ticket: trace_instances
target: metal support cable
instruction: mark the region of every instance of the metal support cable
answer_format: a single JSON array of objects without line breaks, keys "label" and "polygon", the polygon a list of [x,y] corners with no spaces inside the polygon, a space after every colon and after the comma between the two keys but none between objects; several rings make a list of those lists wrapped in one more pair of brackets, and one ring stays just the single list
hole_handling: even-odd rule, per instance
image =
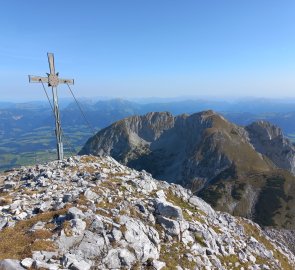
[{"label": "metal support cable", "polygon": [[83,111],[81,106],[75,96],[71,88],[68,83],[66,83],[69,89],[69,90],[75,101],[84,119],[84,120],[88,126],[89,128],[92,132],[95,137],[96,135],[96,134],[95,130],[88,120],[87,119],[85,113]]},{"label": "metal support cable", "polygon": [[39,81],[42,83],[43,89],[45,93],[51,108],[53,115],[54,113],[53,106],[52,105],[48,94],[45,87],[43,82],[42,81],[42,80]]},{"label": "metal support cable", "polygon": [[63,138],[66,144],[69,148],[70,155],[72,156],[76,154],[76,151],[72,144],[70,142],[70,138],[64,134],[63,129],[61,129]]},{"label": "metal support cable", "polygon": [[[74,148],[69,141],[68,137],[65,135],[63,130],[61,127],[61,131],[62,137],[63,137],[65,142],[69,148],[69,151],[71,155],[74,155],[75,151],[76,152]],[[51,109],[51,111],[54,117],[55,117],[54,112],[54,110],[48,94],[44,85],[43,81],[41,79],[40,81],[42,84],[43,89],[50,105]]]}]

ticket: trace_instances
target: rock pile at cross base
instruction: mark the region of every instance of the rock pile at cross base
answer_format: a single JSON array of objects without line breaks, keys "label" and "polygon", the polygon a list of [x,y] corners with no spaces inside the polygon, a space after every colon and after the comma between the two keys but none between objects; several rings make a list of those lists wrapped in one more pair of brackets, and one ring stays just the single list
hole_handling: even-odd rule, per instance
[{"label": "rock pile at cross base", "polygon": [[295,257],[282,243],[270,239],[257,224],[244,218],[234,217],[226,213],[214,211],[209,205],[186,189],[180,186],[162,181],[155,180],[145,171],[139,172],[124,166],[109,157],[80,156],[70,158],[61,162],[56,161],[47,164],[21,168],[0,174],[0,269],[119,269],[253,269],[295,269]]}]

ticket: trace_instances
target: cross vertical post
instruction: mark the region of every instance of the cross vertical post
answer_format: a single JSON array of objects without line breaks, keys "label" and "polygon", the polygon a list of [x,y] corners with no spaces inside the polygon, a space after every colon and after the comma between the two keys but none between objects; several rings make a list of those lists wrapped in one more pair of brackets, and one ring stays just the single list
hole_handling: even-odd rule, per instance
[{"label": "cross vertical post", "polygon": [[58,77],[60,75],[57,73],[55,73],[54,57],[53,53],[48,53],[48,58],[50,73],[47,73],[47,77],[33,76],[29,75],[29,82],[44,83],[48,83],[48,86],[53,88],[52,89],[53,107],[53,111],[55,119],[55,131],[57,147],[57,158],[58,160],[62,160],[64,155],[63,146],[62,135],[62,131],[60,117],[60,113],[58,103],[58,95],[57,88],[58,84],[62,83],[67,84],[74,84],[74,80],[72,79],[62,79]]},{"label": "cross vertical post", "polygon": [[58,102],[57,87],[52,87],[53,105],[54,114],[55,118],[55,132],[57,144],[57,154],[58,160],[62,160],[63,158],[63,149],[62,134],[60,116]]}]

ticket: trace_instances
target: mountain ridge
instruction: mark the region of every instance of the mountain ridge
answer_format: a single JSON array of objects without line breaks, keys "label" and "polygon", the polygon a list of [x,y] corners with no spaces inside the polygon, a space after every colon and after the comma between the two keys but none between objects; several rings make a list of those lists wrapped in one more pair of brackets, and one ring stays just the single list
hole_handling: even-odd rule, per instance
[{"label": "mountain ridge", "polygon": [[[257,99],[227,102],[202,99],[180,100],[159,100],[152,103],[138,103],[121,99],[105,100],[98,101],[80,98],[79,101],[82,108],[88,121],[95,131],[107,126],[114,122],[131,115],[135,115],[144,114],[151,111],[168,111],[175,115],[183,113],[191,113],[211,108],[220,113],[233,122],[240,125],[247,125],[256,120],[267,120],[280,126],[288,137],[294,141],[295,127],[295,117],[293,101],[267,100],[261,100]],[[44,102],[28,102],[16,104],[12,103],[4,105],[5,103],[0,104],[0,170],[3,170],[22,165],[34,164],[38,160],[54,160],[55,152],[54,123],[49,105]],[[92,131],[85,122],[78,108],[75,103],[71,103],[67,100],[61,99],[59,103],[61,111],[61,122],[65,134],[69,139],[71,146],[67,145],[65,150],[66,155],[71,155],[80,150],[85,141],[92,135]],[[73,153],[72,148],[76,149]]]},{"label": "mountain ridge", "polygon": [[[123,119],[102,130],[88,140],[79,154],[109,155],[126,165],[139,170],[144,169],[153,174],[156,178],[180,184],[191,189],[220,210],[251,218],[263,225],[272,225],[286,227],[294,227],[295,223],[294,214],[286,209],[292,207],[295,191],[293,171],[294,171],[294,147],[288,139],[284,138],[281,131],[272,125],[264,125],[265,122],[256,123],[257,127],[269,133],[272,129],[274,138],[262,137],[268,147],[266,152],[262,152],[258,144],[261,139],[250,126],[243,128],[231,123],[221,116],[211,110],[190,115],[184,114],[175,117],[168,112],[158,113],[151,113],[141,116],[134,116]],[[276,203],[269,210],[266,202],[270,189],[274,194]],[[262,217],[266,211],[271,217],[264,222]],[[284,151],[289,151],[290,158],[286,159]],[[282,218],[277,212],[284,213]],[[275,138],[277,144],[272,144]],[[256,143],[250,143],[256,140]]]}]

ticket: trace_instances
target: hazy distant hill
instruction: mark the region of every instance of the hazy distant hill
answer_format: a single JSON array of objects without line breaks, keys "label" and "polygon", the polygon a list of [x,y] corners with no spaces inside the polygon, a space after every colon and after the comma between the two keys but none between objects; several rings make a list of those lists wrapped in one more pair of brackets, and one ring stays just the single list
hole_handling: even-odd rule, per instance
[{"label": "hazy distant hill", "polygon": [[295,178],[293,174],[295,170],[295,148],[289,140],[285,138],[279,128],[263,121],[254,123],[245,128],[235,125],[213,111],[207,111],[190,115],[184,114],[175,117],[169,113],[151,113],[141,116],[134,116],[123,119],[102,130],[89,139],[79,154],[110,155],[122,163],[139,170],[143,169],[153,174],[156,178],[180,184],[190,188],[218,209],[237,215],[245,216],[253,219],[263,225],[275,225],[290,228],[295,228]]},{"label": "hazy distant hill", "polygon": [[[286,101],[261,99],[253,99],[231,102],[219,100],[208,100],[202,99],[180,100],[162,99],[140,100],[140,102],[134,102],[118,99],[98,101],[92,100],[82,99],[80,103],[87,118],[96,131],[107,126],[116,121],[128,116],[143,114],[153,111],[169,111],[174,115],[212,109],[224,115],[228,119],[235,123],[242,125],[247,125],[254,121],[262,119],[274,123],[283,129],[284,133],[292,139],[295,134],[295,102]],[[18,103],[0,102],[0,169],[10,168],[9,167],[33,163],[55,158],[55,152],[54,124],[52,114],[49,105],[45,102],[36,102]],[[60,100],[62,125],[65,133],[68,138],[65,144],[66,152],[73,154],[78,151],[88,138],[92,135],[92,131],[87,125],[81,115],[75,103],[71,103],[67,100]]]}]

